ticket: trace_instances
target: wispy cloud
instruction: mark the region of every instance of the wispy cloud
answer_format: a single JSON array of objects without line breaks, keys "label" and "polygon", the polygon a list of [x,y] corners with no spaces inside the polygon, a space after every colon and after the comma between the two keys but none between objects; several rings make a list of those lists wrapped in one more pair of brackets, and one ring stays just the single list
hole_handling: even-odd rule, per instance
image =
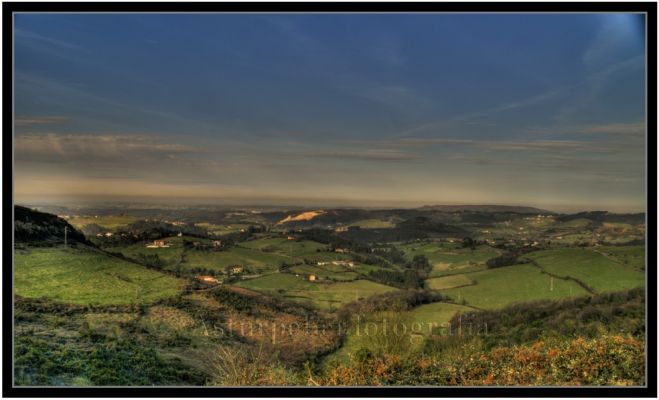
[{"label": "wispy cloud", "polygon": [[115,161],[150,158],[150,159],[169,158],[184,154],[202,153],[207,151],[203,148],[167,142],[162,138],[141,136],[101,135],[63,135],[52,133],[40,134],[20,135],[15,138],[15,155],[18,160],[28,160],[46,162],[65,162],[89,160],[94,161]]},{"label": "wispy cloud", "polygon": [[594,124],[567,126],[562,126],[554,128],[532,128],[528,131],[533,134],[552,135],[597,135],[616,136],[639,137],[645,137],[646,125],[642,120],[637,122],[620,123],[598,124]]},{"label": "wispy cloud", "polygon": [[398,138],[400,139],[366,140],[354,140],[348,142],[375,145],[386,145],[394,147],[416,147],[436,145],[472,147],[490,150],[542,151],[577,150],[595,152],[618,152],[621,148],[621,143],[584,141],[576,140],[545,140],[513,141],[503,140],[499,141],[491,140],[469,139],[437,138]]},{"label": "wispy cloud", "polygon": [[16,28],[14,30],[14,34],[17,39],[27,39],[41,42],[47,44],[51,46],[56,46],[62,48],[80,50],[84,48],[78,44],[60,40],[49,37],[44,36],[31,31],[27,31],[23,29]]},{"label": "wispy cloud", "polygon": [[408,162],[422,159],[422,156],[415,154],[407,153],[392,149],[367,149],[362,151],[318,151],[305,154],[306,157],[346,160],[368,161],[387,162]]},{"label": "wispy cloud", "polygon": [[15,126],[47,125],[58,124],[69,122],[72,118],[61,116],[23,116],[21,117],[15,117],[14,121]]}]

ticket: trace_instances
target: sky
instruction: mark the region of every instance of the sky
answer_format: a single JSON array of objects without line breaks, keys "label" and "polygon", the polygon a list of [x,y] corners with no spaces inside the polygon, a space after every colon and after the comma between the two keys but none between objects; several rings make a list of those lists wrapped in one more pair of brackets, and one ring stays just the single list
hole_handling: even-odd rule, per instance
[{"label": "sky", "polygon": [[324,206],[411,207],[429,204],[503,204],[536,206],[558,211],[604,210],[626,212],[645,210],[645,27],[643,15],[624,14],[423,14],[17,14],[14,23],[14,186],[16,203],[146,200],[216,203]]}]

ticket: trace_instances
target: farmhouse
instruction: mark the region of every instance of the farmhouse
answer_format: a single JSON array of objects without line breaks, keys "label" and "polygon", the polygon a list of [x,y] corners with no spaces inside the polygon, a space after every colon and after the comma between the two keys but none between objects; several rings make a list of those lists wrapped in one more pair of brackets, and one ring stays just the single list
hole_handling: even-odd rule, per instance
[{"label": "farmhouse", "polygon": [[212,241],[213,247],[220,247],[221,245],[221,241],[219,240],[214,240]]},{"label": "farmhouse", "polygon": [[219,283],[218,279],[214,277],[207,275],[199,275],[201,276],[196,276],[196,279],[203,282],[207,283],[211,283],[215,284]]},{"label": "farmhouse", "polygon": [[349,228],[346,226],[339,226],[335,228],[335,232],[347,232]]},{"label": "farmhouse", "polygon": [[145,247],[150,248],[168,248],[171,246],[163,240],[154,240],[152,244],[149,244]]},{"label": "farmhouse", "polygon": [[198,249],[206,249],[208,246],[206,244],[199,241],[194,241],[192,244],[193,248]]},{"label": "farmhouse", "polygon": [[316,275],[312,274],[308,276],[308,280],[311,281],[316,281],[317,279]]},{"label": "farmhouse", "polygon": [[341,266],[347,266],[352,267],[354,266],[354,262],[350,261],[340,260],[336,260],[338,261],[332,261],[333,266],[334,265]]},{"label": "farmhouse", "polygon": [[289,236],[291,235],[287,236],[287,240],[295,240],[295,237],[293,236]]},{"label": "farmhouse", "polygon": [[243,270],[242,266],[235,266],[232,268],[232,272],[235,273],[241,273]]},{"label": "farmhouse", "polygon": [[336,248],[335,251],[337,253],[348,253],[349,251],[348,249],[340,248]]}]

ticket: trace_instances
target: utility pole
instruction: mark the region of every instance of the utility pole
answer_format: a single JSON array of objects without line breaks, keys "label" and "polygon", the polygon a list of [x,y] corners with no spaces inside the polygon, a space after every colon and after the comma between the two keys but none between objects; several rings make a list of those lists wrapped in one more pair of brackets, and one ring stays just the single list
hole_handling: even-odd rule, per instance
[{"label": "utility pole", "polygon": [[68,228],[66,225],[64,228],[64,246],[66,249],[67,245],[67,238]]},{"label": "utility pole", "polygon": [[550,291],[553,291],[553,277],[550,277]]}]

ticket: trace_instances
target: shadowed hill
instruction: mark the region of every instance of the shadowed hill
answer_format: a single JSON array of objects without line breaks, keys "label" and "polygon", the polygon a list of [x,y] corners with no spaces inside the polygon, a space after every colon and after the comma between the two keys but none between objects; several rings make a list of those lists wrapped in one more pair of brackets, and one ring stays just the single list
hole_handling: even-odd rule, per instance
[{"label": "shadowed hill", "polygon": [[492,213],[495,212],[510,212],[524,214],[555,214],[554,212],[533,207],[519,206],[495,205],[428,205],[418,208],[418,210],[425,211],[457,212],[461,211],[484,212]]},{"label": "shadowed hill", "polygon": [[14,219],[15,223],[14,232],[15,242],[35,244],[56,244],[64,242],[65,226],[67,229],[67,239],[69,243],[77,242],[88,243],[84,235],[78,231],[66,221],[54,215],[33,210],[26,207],[16,205],[14,208]]}]

